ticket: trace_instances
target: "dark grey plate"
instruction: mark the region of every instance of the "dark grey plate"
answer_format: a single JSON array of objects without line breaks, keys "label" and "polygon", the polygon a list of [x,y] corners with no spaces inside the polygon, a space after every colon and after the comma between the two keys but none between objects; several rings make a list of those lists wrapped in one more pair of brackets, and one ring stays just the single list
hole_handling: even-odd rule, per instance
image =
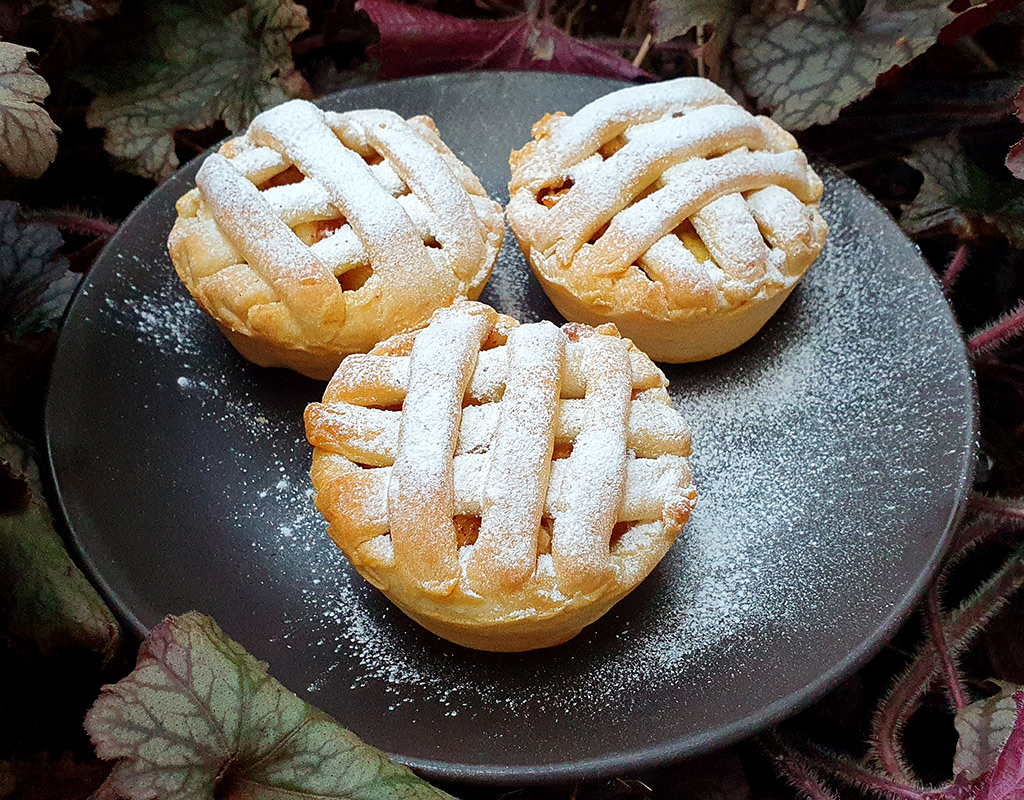
[{"label": "dark grey plate", "polygon": [[[925,262],[887,214],[847,178],[827,170],[823,212],[831,227],[827,249],[793,296],[753,342],[713,362],[667,369],[675,405],[693,424],[699,507],[673,550],[643,585],[579,637],[555,649],[515,656],[461,650],[417,628],[358,578],[327,537],[310,497],[301,410],[323,387],[286,371],[259,369],[242,360],[201,314],[174,275],[165,247],[177,197],[192,185],[196,160],[160,187],[139,207],[100,256],[68,316],[57,354],[46,415],[50,459],[61,503],[80,557],[107,596],[141,632],[168,614],[195,608],[212,616],[291,688],[364,738],[432,776],[477,781],[534,781],[605,774],[675,759],[743,736],[806,705],[868,658],[902,619],[931,575],[963,502],[972,474],[974,431],[972,378],[958,328]],[[333,110],[383,105],[405,115],[428,113],[493,195],[506,201],[507,155],[528,140],[531,123],[550,110],[572,110],[619,85],[609,81],[559,75],[494,73],[430,77],[356,89],[323,100]],[[522,319],[557,318],[509,235],[483,299]]]}]

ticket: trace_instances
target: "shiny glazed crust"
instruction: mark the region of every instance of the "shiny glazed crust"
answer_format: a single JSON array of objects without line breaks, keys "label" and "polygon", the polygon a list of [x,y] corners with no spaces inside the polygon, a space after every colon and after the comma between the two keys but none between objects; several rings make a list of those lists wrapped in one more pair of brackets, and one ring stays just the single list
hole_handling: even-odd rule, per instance
[{"label": "shiny glazed crust", "polygon": [[559,329],[550,322],[522,325],[482,304],[466,301],[436,312],[427,328],[388,339],[366,355],[348,356],[329,383],[322,402],[309,405],[305,415],[307,437],[315,449],[311,474],[318,508],[328,521],[330,535],[360,573],[417,622],[438,635],[464,646],[493,651],[517,651],[557,645],[576,635],[642,581],[665,554],[687,521],[696,498],[688,462],[691,446],[689,429],[670,405],[663,373],[610,325],[598,330],[571,322]]},{"label": "shiny glazed crust", "polygon": [[406,120],[387,110],[324,112],[307,101],[294,100],[258,115],[244,136],[228,141],[201,165],[194,188],[177,201],[178,217],[167,241],[172,261],[184,285],[244,357],[263,366],[283,366],[326,381],[346,354],[366,351],[387,336],[422,325],[436,309],[462,297],[476,298],[489,276],[505,233],[501,207],[488,198],[479,181],[441,140],[429,116]]},{"label": "shiny glazed crust", "polygon": [[707,359],[734,348],[754,335],[781,304],[823,248],[827,227],[816,208],[823,186],[792,137],[767,117],[752,116],[716,85],[702,78],[683,78],[624,89],[598,99],[571,116],[560,113],[546,116],[532,127],[534,140],[512,154],[508,221],[538,279],[564,317],[594,325],[610,322],[655,360],[675,363]]}]

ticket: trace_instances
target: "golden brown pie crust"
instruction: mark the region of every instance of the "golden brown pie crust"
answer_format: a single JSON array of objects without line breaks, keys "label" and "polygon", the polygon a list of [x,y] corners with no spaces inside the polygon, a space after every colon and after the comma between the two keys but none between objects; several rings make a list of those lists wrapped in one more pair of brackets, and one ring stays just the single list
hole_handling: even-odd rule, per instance
[{"label": "golden brown pie crust", "polygon": [[570,117],[562,113],[547,115],[532,127],[534,140],[512,154],[508,221],[537,277],[559,311],[569,319],[593,325],[610,322],[655,360],[670,362],[700,361],[730,350],[752,337],[778,308],[823,248],[827,227],[816,208],[823,186],[792,137],[768,118],[751,115],[718,86],[702,78],[682,78],[607,94]]},{"label": "golden brown pie crust", "polygon": [[258,115],[244,136],[230,140],[204,162],[196,178],[197,186],[177,201],[178,218],[167,242],[172,260],[185,286],[243,356],[259,365],[287,367],[321,380],[329,379],[345,354],[366,351],[387,336],[422,325],[434,310],[462,297],[476,298],[489,275],[505,232],[500,205],[489,199],[477,178],[442,142],[429,116],[404,120],[389,110],[325,112],[307,101],[294,100]]},{"label": "golden brown pie crust", "polygon": [[307,437],[315,449],[311,474],[318,507],[329,523],[329,533],[358,571],[413,619],[440,636],[469,647],[500,652],[553,646],[574,636],[640,583],[663,557],[687,521],[696,498],[689,463],[691,432],[670,404],[663,373],[611,325],[596,329],[572,322],[560,328],[548,322],[522,325],[483,304],[465,301],[436,312],[426,329],[385,340],[368,354],[346,357],[319,402],[308,406],[305,416]]}]

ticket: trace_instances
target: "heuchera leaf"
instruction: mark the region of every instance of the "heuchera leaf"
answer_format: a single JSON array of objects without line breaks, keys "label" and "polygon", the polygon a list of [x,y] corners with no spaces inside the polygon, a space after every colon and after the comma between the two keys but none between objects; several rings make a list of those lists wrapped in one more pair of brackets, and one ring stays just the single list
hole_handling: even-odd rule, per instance
[{"label": "heuchera leaf", "polygon": [[120,629],[106,605],[70,558],[53,526],[49,512],[41,497],[38,472],[33,459],[17,437],[0,425],[0,477],[6,489],[2,494],[8,501],[7,507],[0,509],[0,576],[0,607],[4,608],[4,634],[16,643],[45,656],[71,649],[86,649],[102,654],[105,660],[114,654],[120,641]]},{"label": "heuchera leaf", "polygon": [[1016,712],[1015,723],[993,769],[984,800],[1018,800],[1024,796],[1024,688],[1017,687],[1017,691],[1012,694]]},{"label": "heuchera leaf", "polygon": [[158,179],[167,178],[178,166],[173,136],[180,129],[202,129],[222,120],[232,132],[241,132],[259,111],[309,91],[303,78],[294,68],[289,43],[310,24],[304,7],[289,0],[248,0],[239,8],[225,14],[218,1],[202,12],[177,13],[174,4],[164,4],[158,9],[161,19],[144,43],[136,45],[131,59],[106,65],[104,72],[124,78],[128,86],[115,90],[96,74],[81,76],[98,94],[87,112],[87,124],[108,129],[103,147],[137,174]]},{"label": "heuchera leaf", "polygon": [[547,20],[539,20],[528,14],[523,14],[501,21],[458,18],[391,0],[358,0],[356,8],[365,11],[379,30],[380,42],[367,53],[381,61],[381,78],[392,78],[438,72],[486,69],[533,70],[585,74],[630,80],[652,77],[628,61],[610,52],[569,36]]},{"label": "heuchera leaf", "polygon": [[991,681],[999,686],[999,692],[991,697],[977,701],[959,710],[953,723],[959,735],[953,766],[954,773],[973,780],[992,770],[1017,720],[1017,706],[1013,695],[1021,690],[1015,685],[999,681]]},{"label": "heuchera leaf", "polygon": [[[1007,167],[1016,178],[1024,179],[1024,138],[1012,145],[1005,162]],[[1021,88],[1014,100],[1015,115],[1024,123],[1024,87]]]},{"label": "heuchera leaf", "polygon": [[728,28],[740,8],[742,0],[653,0],[651,8],[652,24],[656,41],[663,42],[685,34],[696,27],[714,26],[713,35],[720,35],[722,26]]},{"label": "heuchera leaf", "polygon": [[407,768],[395,764],[323,713],[304,702],[267,674],[267,665],[256,660],[222,632],[212,619],[192,612],[179,617],[169,617],[153,629],[142,646],[134,672],[116,684],[105,687],[84,721],[100,759],[119,759],[100,793],[138,800],[194,800],[216,796],[244,800],[316,798],[438,800],[451,797],[414,776]]},{"label": "heuchera leaf", "polygon": [[82,276],[68,270],[67,260],[57,254],[62,244],[62,238],[56,227],[43,223],[27,223],[21,218],[19,204],[9,201],[0,201],[0,333],[13,341],[28,335],[55,328]]},{"label": "heuchera leaf", "polygon": [[737,22],[733,32],[733,60],[743,88],[783,126],[793,131],[833,121],[844,107],[868,94],[881,74],[910,61],[934,43],[943,26],[956,16],[941,0],[916,3],[911,7],[893,8],[883,0],[868,0],[861,15],[851,23],[839,0],[814,0],[801,12],[773,12],[760,20],[748,15]]},{"label": "heuchera leaf", "polygon": [[1024,185],[1012,178],[996,179],[974,164],[954,142],[941,139],[928,139],[916,144],[906,161],[924,174],[924,181],[916,198],[906,206],[900,219],[901,226],[910,233],[915,234],[949,225],[959,235],[969,235],[972,218],[976,216],[995,226],[1015,247],[1024,247]]},{"label": "heuchera leaf", "polygon": [[34,71],[28,61],[28,55],[37,51],[7,42],[0,42],[0,161],[15,175],[25,177],[39,177],[54,159],[57,151],[56,132],[60,131],[41,104],[51,91],[45,80]]}]

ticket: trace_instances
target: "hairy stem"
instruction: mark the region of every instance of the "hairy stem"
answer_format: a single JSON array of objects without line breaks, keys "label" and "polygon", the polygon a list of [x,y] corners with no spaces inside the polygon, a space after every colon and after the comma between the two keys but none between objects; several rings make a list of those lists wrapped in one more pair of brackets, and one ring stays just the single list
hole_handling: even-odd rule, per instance
[{"label": "hairy stem", "polygon": [[937,584],[933,584],[926,593],[924,602],[925,616],[934,647],[940,663],[950,700],[955,711],[968,705],[962,683],[953,655],[949,650],[938,606],[938,591]]},{"label": "hairy stem", "polygon": [[109,239],[118,231],[118,225],[103,220],[70,213],[45,211],[28,213],[25,217],[34,221],[43,222],[53,225],[62,231],[102,239]]},{"label": "hairy stem", "polygon": [[1024,506],[1019,505],[1019,501],[1011,500],[979,494],[973,494],[969,501],[969,508],[978,513],[994,516],[998,521],[1018,527],[1024,527]]},{"label": "hairy stem", "polygon": [[[900,738],[906,722],[916,709],[919,701],[940,674],[939,654],[929,646],[923,646],[911,664],[896,681],[890,693],[880,706],[876,714],[873,726],[873,754],[886,772],[893,778],[904,784],[913,784],[914,780],[905,766]],[[989,580],[951,614],[947,627],[948,645],[953,653],[960,652],[971,640],[981,627],[993,617],[1015,591],[1024,585],[1024,548],[1012,555]]]},{"label": "hairy stem", "polygon": [[992,324],[971,336],[967,343],[967,349],[973,356],[994,348],[1019,335],[1024,331],[1024,305],[1021,305]]},{"label": "hairy stem", "polygon": [[774,763],[780,775],[798,791],[811,800],[836,800],[836,795],[822,783],[811,767],[806,757],[797,749],[782,739],[777,733],[759,737],[759,743]]},{"label": "hairy stem", "polygon": [[948,295],[953,288],[959,276],[967,262],[967,258],[968,252],[966,242],[957,249],[949,266],[944,273],[942,277],[942,287],[944,292]]},{"label": "hairy stem", "polygon": [[[887,776],[879,774],[847,758],[839,756],[810,742],[807,752],[797,754],[813,767],[833,775],[846,783],[864,790],[877,793],[889,798],[895,798],[899,800],[928,800],[930,791],[917,785],[899,782]],[[795,751],[790,747],[790,753]]]}]

